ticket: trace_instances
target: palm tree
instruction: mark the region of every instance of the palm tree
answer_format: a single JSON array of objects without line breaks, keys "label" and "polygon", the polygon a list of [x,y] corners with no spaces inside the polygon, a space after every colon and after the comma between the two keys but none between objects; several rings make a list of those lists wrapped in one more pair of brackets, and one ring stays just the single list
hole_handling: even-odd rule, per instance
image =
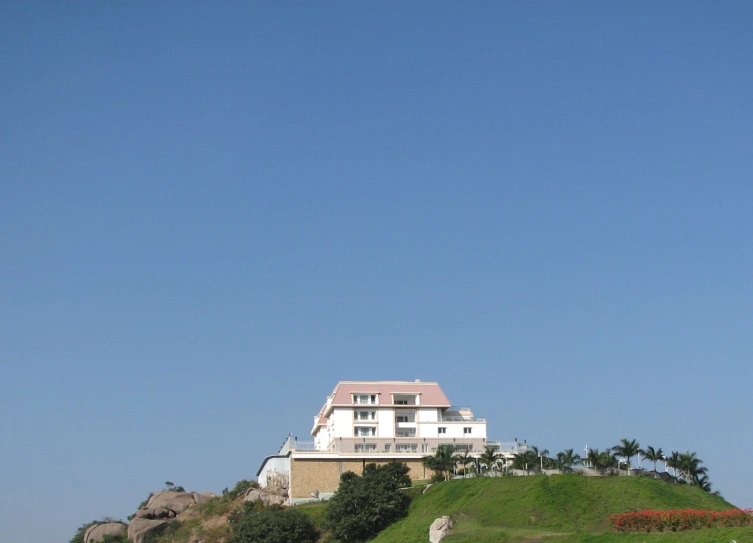
[{"label": "palm tree", "polygon": [[703,461],[693,452],[685,451],[687,452],[679,454],[679,462],[678,467],[685,480],[692,485],[702,487],[701,481],[708,483],[708,487],[710,491],[710,483],[707,477],[707,468],[701,466]]},{"label": "palm tree", "polygon": [[525,470],[527,475],[529,475],[531,470],[537,469],[538,461],[538,449],[532,446],[528,450],[514,455],[512,465],[513,469]]},{"label": "palm tree", "polygon": [[497,453],[496,449],[492,447],[486,446],[484,452],[479,459],[482,465],[484,465],[490,472],[495,469],[498,461],[503,458],[503,455]]},{"label": "palm tree", "polygon": [[665,470],[667,466],[668,467],[673,468],[673,476],[677,479],[677,470],[680,466],[680,454],[676,451],[672,451],[670,456],[665,458]]},{"label": "palm tree", "polygon": [[617,467],[617,459],[616,455],[612,453],[610,449],[602,451],[598,449],[589,449],[587,460],[591,466],[603,475],[607,469],[613,469]]},{"label": "palm tree", "polygon": [[440,445],[433,456],[424,457],[423,462],[425,466],[435,472],[444,475],[445,480],[449,480],[455,464],[455,460],[453,454],[453,447],[449,445]]},{"label": "palm tree", "polygon": [[657,462],[663,458],[663,452],[661,448],[655,449],[651,446],[649,446],[644,450],[642,449],[638,452],[643,455],[645,459],[653,463],[654,468],[653,471],[656,472],[657,470]]},{"label": "palm tree", "polygon": [[581,462],[581,458],[579,454],[574,453],[573,449],[567,449],[563,451],[556,454],[556,463],[560,471],[570,470],[573,466],[578,464]]},{"label": "palm tree", "polygon": [[622,438],[619,444],[613,447],[612,448],[613,453],[619,456],[625,457],[627,461],[628,476],[630,473],[630,467],[631,469],[630,461],[631,457],[635,456],[641,451],[639,444],[635,439],[628,441],[627,438]]},{"label": "palm tree", "polygon": [[475,464],[475,459],[470,455],[470,451],[466,449],[462,454],[456,454],[453,458],[455,464],[463,465],[463,478],[467,477],[466,476],[467,469],[466,469],[469,464]]}]

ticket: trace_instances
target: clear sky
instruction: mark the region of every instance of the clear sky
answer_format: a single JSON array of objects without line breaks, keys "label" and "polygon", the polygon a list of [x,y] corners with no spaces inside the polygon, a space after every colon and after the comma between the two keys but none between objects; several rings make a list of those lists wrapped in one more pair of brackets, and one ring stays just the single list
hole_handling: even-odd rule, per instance
[{"label": "clear sky", "polygon": [[753,3],[641,2],[1,2],[0,13],[0,540],[28,543],[67,542],[80,524],[106,515],[124,518],[167,479],[194,490],[217,492],[255,474],[264,455],[275,453],[289,431],[304,439],[318,409],[339,379],[438,380],[453,403],[470,406],[489,419],[489,437],[509,442],[516,437],[550,450],[611,447],[623,436],[666,450],[695,450],[709,469],[714,487],[735,505],[753,507],[751,366],[753,322]]}]

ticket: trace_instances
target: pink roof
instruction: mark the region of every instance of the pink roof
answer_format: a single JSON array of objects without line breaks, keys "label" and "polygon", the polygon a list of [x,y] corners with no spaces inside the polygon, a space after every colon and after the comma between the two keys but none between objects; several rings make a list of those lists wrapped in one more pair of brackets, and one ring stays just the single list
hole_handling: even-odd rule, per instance
[{"label": "pink roof", "polygon": [[366,381],[360,382],[342,381],[334,388],[332,405],[353,405],[352,394],[380,394],[379,405],[393,405],[392,394],[420,394],[420,406],[450,407],[449,401],[437,383],[433,382],[379,381]]}]

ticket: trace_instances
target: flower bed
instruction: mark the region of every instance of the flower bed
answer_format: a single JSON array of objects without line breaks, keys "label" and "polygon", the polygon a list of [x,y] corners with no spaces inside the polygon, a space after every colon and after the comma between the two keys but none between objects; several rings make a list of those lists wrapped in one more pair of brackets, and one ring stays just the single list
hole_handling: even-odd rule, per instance
[{"label": "flower bed", "polygon": [[614,531],[623,532],[647,532],[680,531],[704,528],[753,526],[753,509],[733,509],[722,511],[696,510],[688,509],[684,510],[658,511],[648,510],[618,514],[609,517],[609,521]]}]

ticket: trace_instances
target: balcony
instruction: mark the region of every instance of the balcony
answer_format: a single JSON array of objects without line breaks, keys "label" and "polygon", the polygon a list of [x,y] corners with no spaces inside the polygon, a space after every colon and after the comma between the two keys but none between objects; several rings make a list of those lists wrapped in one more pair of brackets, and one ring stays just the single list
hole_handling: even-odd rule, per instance
[{"label": "balcony", "polygon": [[472,422],[485,423],[488,421],[483,417],[479,417],[459,415],[455,416],[453,415],[451,416],[444,416],[440,417],[439,422]]}]

